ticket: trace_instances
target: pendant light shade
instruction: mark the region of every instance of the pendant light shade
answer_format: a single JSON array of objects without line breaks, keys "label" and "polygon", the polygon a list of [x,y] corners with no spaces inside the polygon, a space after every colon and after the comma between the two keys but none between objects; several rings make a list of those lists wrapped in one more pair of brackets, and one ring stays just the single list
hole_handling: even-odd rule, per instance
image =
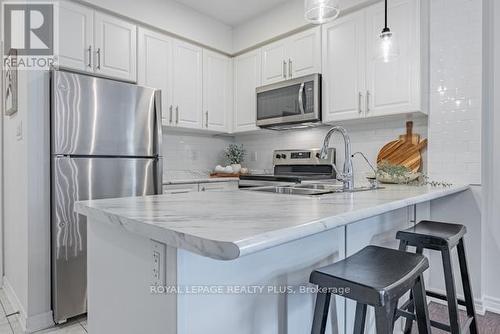
[{"label": "pendant light shade", "polygon": [[340,13],[339,0],[305,0],[305,19],[310,22],[316,24],[321,24],[333,20],[338,17]]},{"label": "pendant light shade", "polygon": [[399,57],[399,46],[395,35],[388,26],[388,0],[385,0],[385,26],[382,31],[378,38],[378,42],[376,45],[376,51],[375,49],[376,58],[380,61],[387,63],[394,61]]}]

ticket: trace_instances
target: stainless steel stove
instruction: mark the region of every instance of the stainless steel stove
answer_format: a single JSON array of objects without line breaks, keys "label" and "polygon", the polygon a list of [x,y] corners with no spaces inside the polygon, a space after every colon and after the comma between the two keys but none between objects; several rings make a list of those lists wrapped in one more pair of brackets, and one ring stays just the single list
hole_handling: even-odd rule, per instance
[{"label": "stainless steel stove", "polygon": [[240,176],[240,188],[256,187],[270,185],[278,185],[300,183],[305,181],[324,180],[332,180],[336,178],[334,166],[336,159],[336,153],[334,148],[330,148],[326,159],[320,159],[320,149],[304,149],[282,150],[275,150],[273,153],[273,174],[247,175]]}]

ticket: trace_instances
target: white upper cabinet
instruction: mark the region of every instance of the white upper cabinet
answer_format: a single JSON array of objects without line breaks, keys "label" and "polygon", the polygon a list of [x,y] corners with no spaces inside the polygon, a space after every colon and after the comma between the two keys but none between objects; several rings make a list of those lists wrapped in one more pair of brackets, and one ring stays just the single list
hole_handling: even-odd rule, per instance
[{"label": "white upper cabinet", "polygon": [[365,79],[365,17],[364,12],[357,12],[334,21],[324,26],[323,31],[323,120],[328,121],[351,119],[362,117],[364,113]]},{"label": "white upper cabinet", "polygon": [[221,54],[207,50],[203,50],[203,125],[206,129],[225,132],[230,132],[230,123],[232,108],[232,62],[230,58]]},{"label": "white upper cabinet", "polygon": [[277,42],[267,45],[262,48],[262,84],[264,85],[269,84],[283,80],[287,79],[288,63],[286,52],[286,40],[282,40]]},{"label": "white upper cabinet", "polygon": [[366,12],[367,20],[367,65],[367,83],[368,101],[367,116],[379,116],[389,114],[411,112],[422,110],[420,95],[421,90],[420,85],[421,78],[420,65],[420,26],[419,22],[420,14],[420,1],[412,0],[395,0],[389,2],[389,26],[395,35],[400,54],[396,62],[384,63],[376,60],[377,37],[384,24],[384,7],[382,3],[369,7]]},{"label": "white upper cabinet", "polygon": [[174,40],[173,47],[173,100],[175,124],[177,126],[188,128],[202,128],[202,82],[203,78],[202,73],[202,48],[179,40]]},{"label": "white upper cabinet", "polygon": [[60,1],[56,7],[56,20],[55,33],[56,39],[55,44],[56,64],[61,67],[96,73],[101,75],[134,82],[137,80],[137,26],[121,19],[95,11],[86,7],[67,1]]},{"label": "white upper cabinet", "polygon": [[287,51],[288,49],[288,77],[290,78],[299,77],[315,73],[321,73],[321,28],[319,25],[318,27],[299,33],[288,38]]},{"label": "white upper cabinet", "polygon": [[256,88],[261,85],[261,50],[259,49],[239,56],[234,59],[234,106],[233,110],[234,118],[233,132],[237,132],[250,131],[258,129],[256,125]]},{"label": "white upper cabinet", "polygon": [[262,84],[264,85],[300,76],[321,72],[321,28],[317,27],[267,45],[262,48]]},{"label": "white upper cabinet", "polygon": [[384,63],[376,58],[378,37],[384,25],[384,4],[377,4],[360,11],[350,14],[323,26],[323,118],[326,122],[413,112],[426,112],[421,96],[422,86],[420,31],[420,0],[395,0],[390,2],[389,11],[389,26],[396,36],[400,54],[396,62]]},{"label": "white upper cabinet", "polygon": [[137,60],[136,56],[137,50],[136,42],[137,38],[137,26],[128,22],[103,13],[95,12],[95,41],[96,63],[95,68],[97,73],[104,75],[123,79],[131,81],[136,81],[136,68]]},{"label": "white upper cabinet", "polygon": [[93,71],[93,19],[94,11],[74,3],[62,1],[54,8],[59,12],[55,17],[57,18],[55,30],[56,34],[55,43],[55,53],[57,57],[57,64],[63,67],[72,68],[83,71]]},{"label": "white upper cabinet", "polygon": [[138,64],[139,68],[138,73],[138,84],[146,86],[161,89],[162,105],[162,116],[164,124],[172,125],[174,121],[172,96],[173,78],[172,70],[173,58],[172,48],[173,40],[171,37],[152,31],[143,28],[139,28],[138,33]]}]

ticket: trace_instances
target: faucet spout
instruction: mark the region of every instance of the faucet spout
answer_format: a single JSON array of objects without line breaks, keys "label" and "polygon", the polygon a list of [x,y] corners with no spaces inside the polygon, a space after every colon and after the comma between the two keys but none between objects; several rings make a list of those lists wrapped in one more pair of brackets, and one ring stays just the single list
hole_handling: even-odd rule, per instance
[{"label": "faucet spout", "polygon": [[334,133],[339,133],[342,135],[345,147],[345,156],[343,170],[341,174],[334,164],[334,168],[337,174],[337,180],[343,182],[343,186],[344,190],[348,190],[352,191],[354,188],[353,163],[352,164],[351,145],[350,138],[348,134],[346,129],[340,126],[334,126],[329,130],[324,139],[320,155],[323,160],[327,157],[330,139]]}]

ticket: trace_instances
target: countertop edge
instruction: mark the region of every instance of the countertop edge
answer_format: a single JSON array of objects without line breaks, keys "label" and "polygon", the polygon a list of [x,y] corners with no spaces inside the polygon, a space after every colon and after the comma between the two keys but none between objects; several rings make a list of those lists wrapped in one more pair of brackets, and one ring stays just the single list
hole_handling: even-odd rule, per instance
[{"label": "countertop edge", "polygon": [[257,235],[253,237],[234,242],[211,240],[188,235],[151,225],[147,225],[140,221],[124,217],[98,209],[92,208],[85,205],[86,202],[75,202],[75,211],[80,214],[116,225],[121,226],[128,231],[166,244],[172,247],[183,249],[207,257],[219,260],[231,260],[313,235],[385,213],[409,206],[438,199],[469,190],[469,185],[454,187],[437,192],[428,193],[360,210],[344,213],[313,221],[303,225],[278,230]]},{"label": "countertop edge", "polygon": [[[343,226],[349,225],[358,221],[372,217],[409,206],[426,202],[445,197],[469,190],[470,185],[466,185],[445,189],[438,193],[429,193],[408,198],[365,209],[344,213],[319,220],[313,221],[307,224],[290,228],[258,235],[254,237],[236,242],[240,250],[240,257],[307,237],[319,233]],[[293,237],[290,237],[291,233],[282,233],[285,231],[293,231]],[[284,238],[283,234],[288,236]]]},{"label": "countertop edge", "polygon": [[208,178],[185,179],[168,179],[164,180],[162,184],[165,185],[187,184],[211,183],[224,182],[235,182],[239,181],[239,178],[235,177],[219,178],[210,178],[206,177]]}]

